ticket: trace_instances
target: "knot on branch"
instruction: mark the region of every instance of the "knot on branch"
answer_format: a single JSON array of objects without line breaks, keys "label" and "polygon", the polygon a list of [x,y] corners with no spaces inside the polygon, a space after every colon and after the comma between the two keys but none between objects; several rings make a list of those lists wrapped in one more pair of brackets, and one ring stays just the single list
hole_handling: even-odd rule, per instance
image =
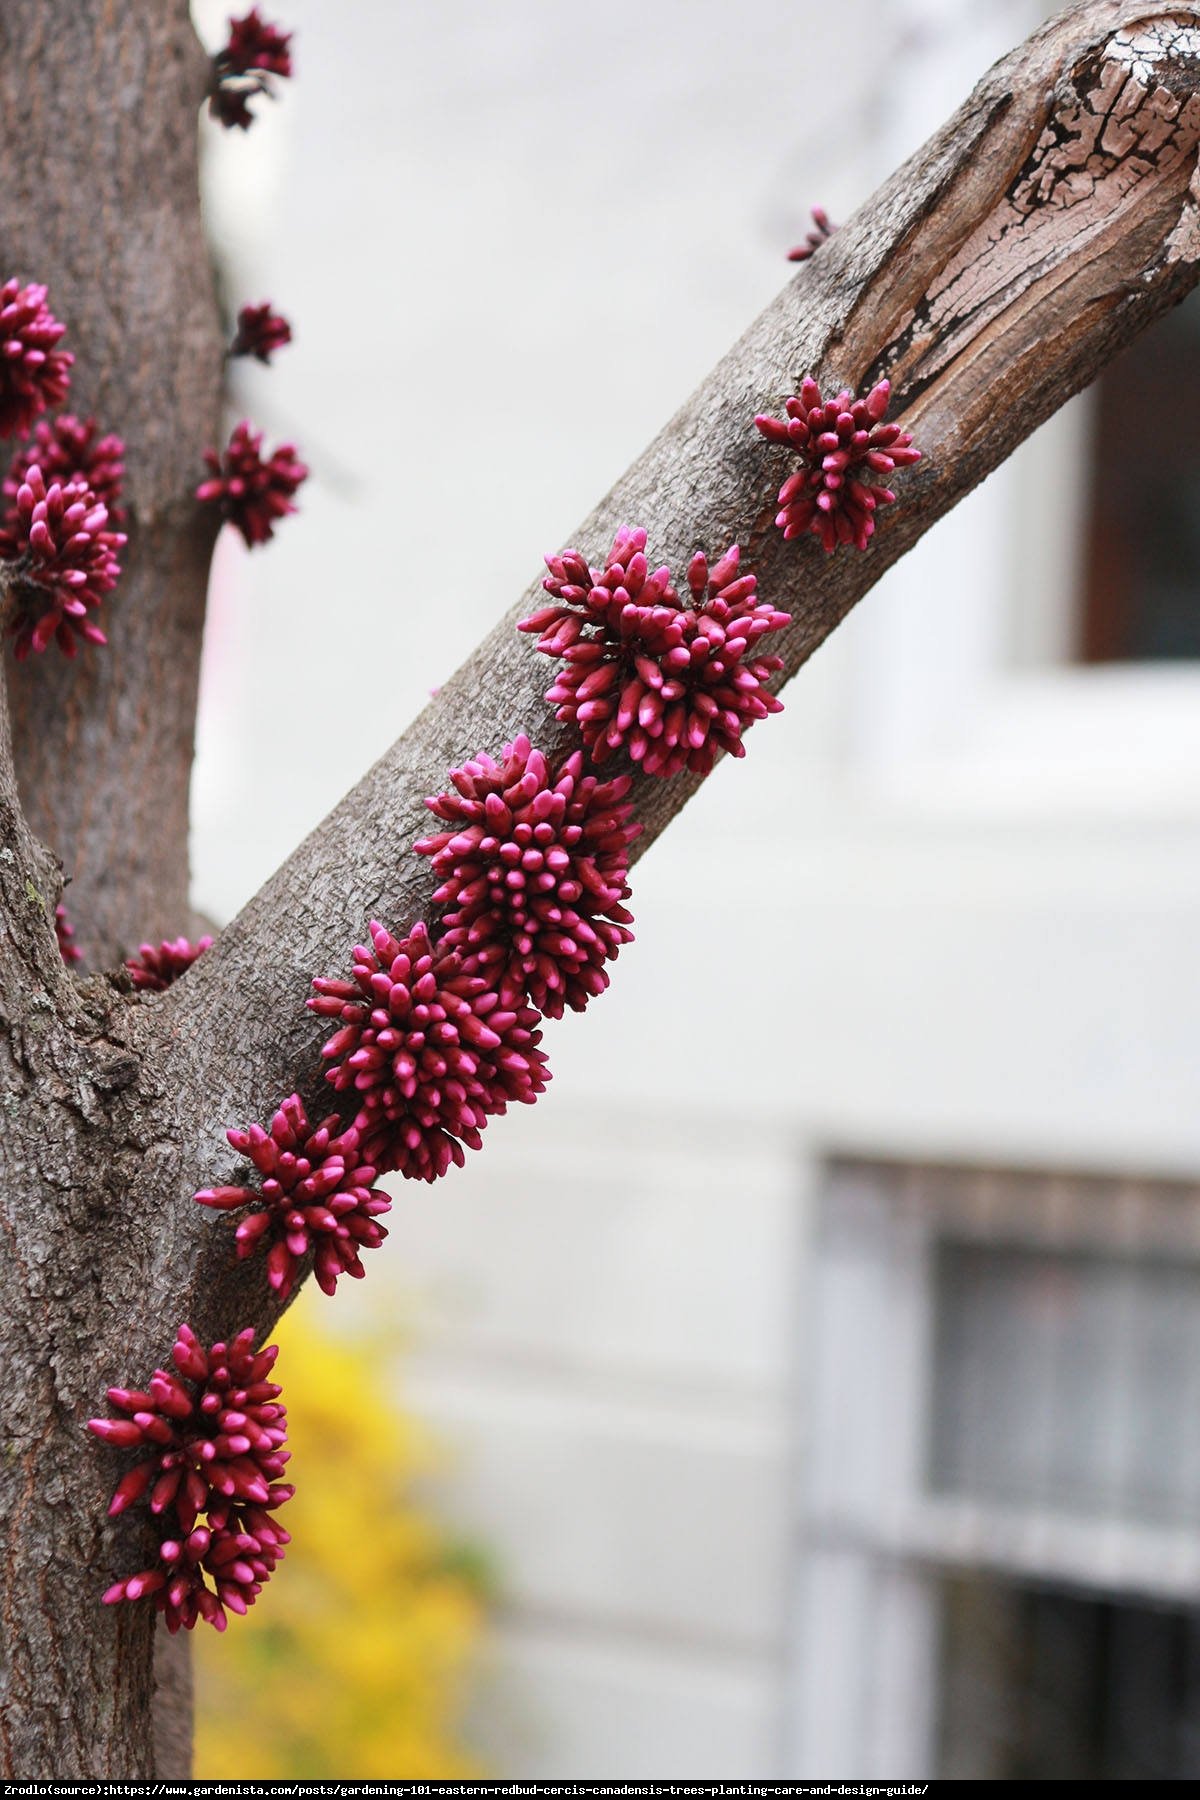
[{"label": "knot on branch", "polygon": [[1106,310],[1147,289],[1173,263],[1185,267],[1200,260],[1200,9],[1190,7],[1136,22],[1070,51],[1055,71],[1033,63],[1013,72],[1008,97],[1016,101],[1023,83],[1047,79],[1039,125],[1036,103],[997,108],[997,90],[984,88],[973,104],[991,102],[996,123],[977,144],[977,153],[996,174],[995,200],[978,206],[978,166],[954,175],[978,222],[950,250],[930,244],[936,262],[925,274],[924,291],[903,317],[869,374],[888,373],[908,408],[962,356],[972,360],[980,388],[992,362],[1011,371],[1020,358],[1053,340],[1062,350],[1095,305]]}]

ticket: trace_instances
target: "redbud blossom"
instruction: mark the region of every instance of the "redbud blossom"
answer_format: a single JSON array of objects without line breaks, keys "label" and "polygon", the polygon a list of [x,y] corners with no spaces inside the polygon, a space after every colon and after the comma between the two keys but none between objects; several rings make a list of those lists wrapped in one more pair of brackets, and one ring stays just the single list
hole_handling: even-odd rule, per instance
[{"label": "redbud blossom", "polygon": [[137,954],[126,959],[125,966],[129,970],[135,988],[146,991],[162,991],[172,985],[213,942],[212,935],[206,935],[194,943],[182,936],[174,940],[163,940],[156,946],[147,942],[140,945]]},{"label": "redbud blossom", "polygon": [[253,1327],[206,1350],[186,1324],[180,1327],[173,1351],[174,1371],[156,1370],[145,1389],[108,1388],[108,1400],[120,1417],[89,1420],[89,1430],[115,1448],[147,1451],[119,1480],[108,1510],[111,1517],[144,1500],[162,1532],[157,1566],[113,1584],[102,1596],[106,1604],[152,1596],[170,1630],[191,1629],[199,1617],[224,1630],[226,1609],[244,1613],[282,1556],[288,1536],[270,1517],[295,1491],[279,1479],[287,1462],[285,1408],[277,1402],[282,1389],[268,1378],[278,1354],[274,1346],[255,1351]]},{"label": "redbud blossom", "polygon": [[67,328],[55,318],[46,305],[47,288],[39,284],[22,285],[14,277],[0,286],[0,437],[28,432],[39,414],[51,406],[60,405],[68,390],[73,354],[56,348]]},{"label": "redbud blossom", "polygon": [[390,1198],[371,1186],[377,1171],[362,1158],[356,1128],[342,1129],[335,1114],[311,1128],[299,1096],[293,1093],[274,1114],[269,1132],[256,1125],[226,1132],[231,1145],[249,1158],[263,1179],[259,1186],[227,1186],[202,1190],[194,1196],[199,1203],[225,1211],[254,1207],[236,1229],[236,1255],[243,1260],[265,1246],[268,1283],[285,1299],[290,1295],[300,1261],[315,1248],[314,1273],[323,1292],[333,1294],[339,1275],[364,1276],[359,1251],[378,1247],[388,1235],[376,1218],[390,1210]]},{"label": "redbud blossom", "polygon": [[605,965],[632,936],[627,909],[629,846],[642,828],[630,823],[629,776],[605,782],[584,773],[582,752],[573,753],[552,773],[543,754],[523,734],[506,746],[500,764],[484,753],[449,775],[455,791],[427,799],[429,809],[452,827],[415,843],[416,853],[430,856],[441,883],[433,898],[444,909],[440,946],[460,953],[463,969],[507,995],[526,994],[540,1013],[559,1018],[565,1006],[580,1010],[609,983]]},{"label": "redbud blossom", "polygon": [[838,226],[831,221],[823,208],[815,206],[810,209],[814,227],[807,232],[805,240],[788,251],[787,256],[789,261],[798,262],[806,261],[838,230]]},{"label": "redbud blossom", "polygon": [[271,540],[277,521],[298,510],[291,501],[308,474],[307,467],[297,459],[294,445],[281,445],[265,461],[261,455],[262,433],[253,432],[248,420],[237,424],[223,453],[210,450],[204,456],[212,475],[195,490],[198,501],[218,503],[226,520],[237,528],[250,548]]},{"label": "redbud blossom", "polygon": [[290,342],[292,338],[291,326],[286,318],[273,312],[270,301],[256,305],[246,305],[241,308],[238,315],[237,330],[229,351],[231,357],[252,356],[264,364],[269,364],[272,353]]},{"label": "redbud blossom", "polygon": [[465,973],[457,955],[434,947],[422,922],[400,941],[378,923],[370,924],[371,947],[354,947],[352,980],[314,979],[317,996],[306,1004],[319,1015],[339,1020],[339,1028],[323,1047],[328,1079],[337,1091],[353,1093],[360,1105],[353,1125],[362,1135],[362,1154],[376,1170],[432,1181],[444,1174],[452,1161],[462,1166],[465,1146],[478,1149],[488,1117],[505,1112],[509,1102],[533,1103],[550,1079],[534,1009],[510,997],[502,998],[485,979]]},{"label": "redbud blossom", "polygon": [[79,963],[83,960],[83,952],[73,941],[75,933],[64,905],[60,903],[55,909],[55,931],[61,959],[68,966]]},{"label": "redbud blossom", "polygon": [[824,403],[817,382],[809,375],[801,385],[800,394],[785,401],[785,420],[759,414],[754,421],[765,439],[793,450],[802,466],[784,482],[777,497],[781,509],[774,520],[788,540],[809,531],[818,537],[827,553],[846,543],[864,550],[874,530],[874,513],[879,506],[894,502],[896,496],[876,479],[919,460],[922,453],[912,447],[912,436],[883,421],[890,399],[890,382],[880,380],[865,399],[853,400],[848,389]]},{"label": "redbud blossom", "polygon": [[783,666],[778,657],[753,654],[761,638],[786,626],[790,616],[757,599],[755,575],[740,571],[740,548],[733,544],[710,570],[704,554],[695,554],[687,570],[691,604],[682,604],[665,566],[651,572],[645,553],[645,530],[619,530],[603,569],[590,568],[576,549],[546,559],[551,575],[542,584],[559,603],[539,609],[517,628],[539,634],[538,650],[563,659],[555,682],[545,695],[559,719],[575,722],[595,763],[622,746],[647,774],[667,778],[686,768],[706,775],[720,751],[744,755],[743,734],[755,720],[782,708],[765,683]]},{"label": "redbud blossom", "polygon": [[47,484],[82,482],[108,510],[109,520],[116,527],[124,524],[125,514],[121,501],[124,467],[124,443],[115,433],[97,436],[98,428],[95,418],[81,420],[71,414],[62,414],[52,420],[40,420],[35,427],[32,438],[15,456],[2,485],[9,515],[13,512],[20,487],[27,481],[30,470],[36,466]]},{"label": "redbud blossom", "polygon": [[210,95],[210,112],[225,127],[247,129],[255,117],[248,102],[261,92],[274,99],[272,77],[287,78],[293,73],[290,51],[291,34],[261,18],[256,6],[243,19],[229,19],[229,39],[213,59],[213,84]]},{"label": "redbud blossom", "polygon": [[18,489],[15,504],[0,528],[0,558],[10,561],[14,614],[9,628],[18,660],[45,650],[53,639],[68,658],[77,654],[77,637],[102,646],[107,638],[89,616],[121,575],[116,553],[126,540],[123,534],[109,529],[107,509],[83,483],[46,484],[36,464]]}]

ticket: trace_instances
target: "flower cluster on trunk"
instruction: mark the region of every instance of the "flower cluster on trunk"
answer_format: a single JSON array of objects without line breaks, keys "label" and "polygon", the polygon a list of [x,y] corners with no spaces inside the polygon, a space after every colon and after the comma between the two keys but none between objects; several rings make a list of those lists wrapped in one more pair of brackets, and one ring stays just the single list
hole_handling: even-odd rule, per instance
[{"label": "flower cluster on trunk", "polygon": [[269,1379],[278,1352],[271,1346],[255,1351],[253,1327],[244,1329],[230,1342],[204,1347],[186,1323],[179,1328],[173,1351],[174,1371],[156,1369],[145,1389],[108,1388],[108,1400],[118,1416],[89,1420],[89,1429],[111,1447],[143,1453],[117,1484],[109,1509],[112,1517],[143,1501],[161,1533],[155,1564],[110,1586],[102,1597],[106,1604],[151,1597],[171,1632],[192,1628],[199,1618],[224,1630],[227,1611],[245,1613],[282,1557],[289,1537],[272,1516],[295,1492],[281,1477],[287,1464],[285,1408],[279,1402],[280,1386]]}]

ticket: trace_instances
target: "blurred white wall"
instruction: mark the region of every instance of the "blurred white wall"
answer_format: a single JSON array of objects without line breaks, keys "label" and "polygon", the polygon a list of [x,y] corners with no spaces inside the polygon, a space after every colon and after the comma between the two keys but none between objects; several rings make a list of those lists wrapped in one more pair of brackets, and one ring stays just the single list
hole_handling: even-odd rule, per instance
[{"label": "blurred white wall", "polygon": [[[635,873],[637,933],[601,1002],[547,1034],[556,1079],[540,1106],[492,1125],[483,1151],[437,1188],[398,1191],[390,1245],[350,1304],[401,1306],[417,1321],[419,1352],[408,1386],[456,1450],[445,1501],[496,1549],[509,1596],[486,1727],[501,1775],[786,1776],[791,1752],[790,1584],[805,1375],[800,1360],[808,1197],[829,1148],[1191,1170],[1200,1165],[1200,974],[1191,944],[1200,890],[1200,696],[1190,671],[1083,671],[1056,666],[1067,616],[1083,409],[1077,407],[952,516],[885,580],[787,692],[785,714],[754,730],[745,762],[721,768]],[[816,200],[843,216],[960,101],[977,75],[1048,10],[1031,0],[782,5],[781,0],[411,5],[278,0],[296,35],[297,79],[248,135],[210,133],[207,192],[233,304],[269,296],[294,320],[296,341],[269,372],[236,367],[236,403],[276,438],[294,435],[315,474],[268,551],[222,542],[213,586],[195,788],[195,902],[227,918],[380,752],[790,273],[782,258]],[[1013,523],[1041,500],[1046,529],[1023,564]],[[375,646],[373,679],[341,647],[364,636]]]}]

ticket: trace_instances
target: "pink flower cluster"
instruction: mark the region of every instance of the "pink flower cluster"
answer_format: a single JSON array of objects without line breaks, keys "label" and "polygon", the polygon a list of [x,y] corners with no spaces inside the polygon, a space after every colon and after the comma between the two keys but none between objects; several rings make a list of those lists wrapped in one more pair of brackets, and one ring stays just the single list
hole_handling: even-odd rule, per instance
[{"label": "pink flower cluster", "polygon": [[236,334],[228,352],[231,357],[250,356],[265,364],[269,364],[271,356],[276,350],[291,342],[292,332],[289,321],[282,315],[274,312],[270,302],[266,301],[258,305],[245,305],[239,310]]},{"label": "pink flower cluster", "polygon": [[144,1499],[163,1533],[155,1565],[111,1586],[102,1597],[107,1605],[152,1596],[170,1631],[192,1628],[199,1617],[223,1631],[227,1612],[245,1613],[282,1557],[289,1537],[272,1516],[295,1492],[280,1480],[287,1462],[285,1408],[277,1402],[282,1389],[268,1378],[278,1354],[274,1346],[255,1351],[252,1328],[206,1350],[186,1323],[180,1327],[173,1351],[174,1371],[156,1369],[145,1391],[111,1387],[107,1396],[118,1417],[89,1420],[89,1430],[113,1447],[147,1453],[119,1480],[108,1511],[112,1517]]},{"label": "pink flower cluster", "polygon": [[557,678],[545,696],[559,719],[576,722],[592,760],[598,764],[620,747],[649,775],[671,777],[685,768],[708,774],[719,751],[744,755],[743,734],[755,720],[782,708],[766,683],[783,666],[777,657],[756,654],[761,639],[788,624],[790,616],[757,599],[755,575],[740,571],[740,549],[735,543],[711,568],[702,552],[692,558],[687,575],[690,603],[680,601],[666,566],[651,571],[645,552],[646,531],[624,527],[617,534],[603,568],[590,568],[576,549],[546,559],[550,574],[543,584],[556,601],[521,622],[518,629],[539,634],[538,650],[563,659]]},{"label": "pink flower cluster", "polygon": [[117,554],[126,538],[109,528],[107,508],[82,481],[46,483],[39,468],[32,464],[0,529],[0,557],[16,564],[12,574],[15,609],[10,628],[17,660],[46,649],[53,640],[68,658],[76,655],[78,639],[101,645],[108,640],[91,616],[121,574]]},{"label": "pink flower cluster", "polygon": [[39,284],[23,285],[13,277],[0,286],[0,437],[27,432],[41,412],[62,402],[68,391],[73,354],[57,348],[66,329],[47,308],[47,288]]},{"label": "pink flower cluster", "polygon": [[505,747],[501,763],[483,753],[450,774],[454,791],[427,799],[429,810],[451,827],[415,843],[416,853],[429,856],[440,883],[433,900],[444,909],[439,945],[460,955],[463,969],[506,997],[523,994],[545,1016],[560,1017],[565,1005],[579,1011],[609,983],[605,965],[632,936],[627,908],[629,846],[641,829],[630,821],[629,776],[605,782],[583,772],[583,754],[575,751],[555,770],[523,734]]},{"label": "pink flower cluster", "polygon": [[27,482],[31,469],[38,468],[45,483],[82,483],[107,510],[110,522],[119,528],[126,520],[122,500],[125,447],[121,438],[111,432],[100,436],[95,418],[81,420],[67,412],[50,421],[40,420],[34,428],[32,439],[16,454],[4,479],[2,490],[10,518],[15,512],[20,487]]},{"label": "pink flower cluster", "polygon": [[163,991],[174,983],[213,942],[212,935],[206,935],[195,943],[182,936],[174,940],[163,940],[156,946],[150,943],[141,944],[136,955],[126,959],[125,966],[131,974],[134,987],[144,991]]},{"label": "pink flower cluster", "polygon": [[265,459],[262,454],[262,432],[254,433],[248,421],[237,424],[223,453],[210,450],[204,453],[211,476],[195,490],[198,501],[218,503],[225,519],[239,531],[250,548],[271,540],[277,521],[297,510],[292,499],[309,472],[290,444],[280,446]]},{"label": "pink flower cluster", "polygon": [[269,1283],[284,1300],[290,1295],[301,1260],[315,1248],[314,1274],[324,1293],[333,1294],[339,1275],[364,1276],[360,1251],[379,1247],[388,1233],[376,1220],[391,1209],[389,1197],[371,1187],[377,1172],[360,1153],[360,1137],[357,1128],[342,1129],[335,1114],[312,1129],[299,1096],[293,1093],[276,1112],[268,1132],[258,1125],[227,1131],[228,1142],[251,1160],[262,1178],[260,1186],[224,1186],[202,1190],[194,1196],[199,1203],[224,1211],[253,1207],[237,1228],[235,1242],[238,1259],[250,1257],[261,1244],[267,1244],[266,1270]]},{"label": "pink flower cluster", "polygon": [[758,414],[755,424],[767,441],[787,447],[798,457],[800,468],[785,480],[778,493],[779,510],[775,522],[788,540],[809,531],[818,537],[827,553],[847,543],[865,549],[874,530],[876,508],[893,502],[896,495],[877,480],[921,459],[909,435],[894,424],[883,424],[890,400],[890,383],[882,379],[864,399],[854,400],[847,389],[825,402],[813,377],[804,379],[799,393],[785,401],[785,420]]},{"label": "pink flower cluster", "polygon": [[248,129],[255,118],[249,102],[260,92],[274,99],[273,78],[287,79],[292,73],[290,48],[291,34],[263,19],[255,6],[244,18],[229,20],[229,36],[226,43],[213,59],[213,83],[210,95],[210,113],[226,128]]},{"label": "pink flower cluster", "polygon": [[505,1113],[510,1102],[533,1103],[550,1079],[534,1009],[511,997],[503,998],[483,977],[466,974],[456,953],[434,946],[424,923],[416,924],[406,938],[396,939],[380,924],[371,922],[371,947],[358,946],[352,951],[353,980],[314,979],[315,996],[307,1005],[319,1015],[339,1021],[337,1030],[322,1048],[330,1084],[359,1101],[353,1127],[361,1134],[363,1154],[376,1170],[432,1181],[465,1160],[463,1145],[478,1149],[488,1117]]},{"label": "pink flower cluster", "polygon": [[812,228],[807,232],[805,240],[788,251],[787,256],[788,260],[794,262],[805,262],[837,232],[838,226],[832,222],[824,209],[818,205],[811,208]]},{"label": "pink flower cluster", "polygon": [[75,932],[65,906],[60,903],[55,909],[55,932],[61,958],[64,964],[69,966],[82,962],[84,953],[74,941]]}]

